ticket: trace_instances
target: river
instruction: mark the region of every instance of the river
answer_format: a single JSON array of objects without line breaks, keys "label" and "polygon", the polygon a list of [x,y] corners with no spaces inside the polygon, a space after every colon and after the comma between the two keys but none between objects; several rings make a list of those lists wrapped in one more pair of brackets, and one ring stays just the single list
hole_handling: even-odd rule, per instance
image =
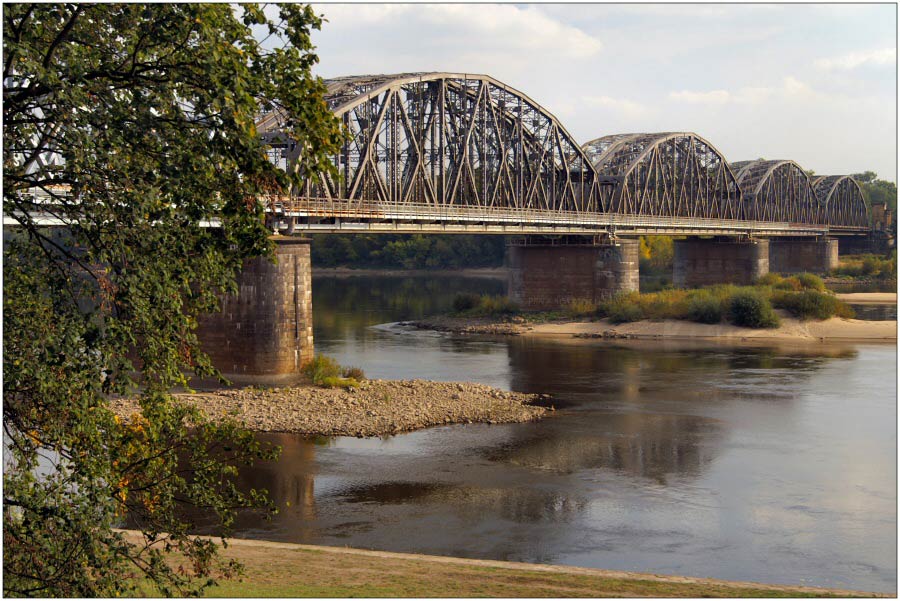
[{"label": "river", "polygon": [[247,513],[239,517],[235,536],[407,552],[547,563],[784,584],[796,584],[896,592],[896,346],[876,344],[736,347],[707,343],[576,341],[458,337],[375,325],[424,316],[447,308],[457,291],[503,293],[502,280],[458,277],[320,277],[313,274],[314,331],[317,351],[365,369],[368,377],[476,381],[511,390],[553,394],[559,411],[539,423],[503,425],[456,425],[373,439],[337,438],[311,440],[292,435],[262,435],[283,448],[282,460],[247,473],[245,483],[269,489],[280,510],[270,522]]}]

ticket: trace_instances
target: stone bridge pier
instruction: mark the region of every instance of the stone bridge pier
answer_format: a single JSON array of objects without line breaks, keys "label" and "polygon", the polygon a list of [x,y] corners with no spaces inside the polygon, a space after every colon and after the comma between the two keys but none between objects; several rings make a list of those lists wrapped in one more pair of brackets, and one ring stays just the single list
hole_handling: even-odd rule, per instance
[{"label": "stone bridge pier", "polygon": [[506,261],[509,272],[508,293],[510,298],[526,310],[552,310],[559,309],[576,300],[585,300],[595,303],[611,297],[620,292],[637,291],[639,287],[639,269],[638,242],[634,240],[620,240],[613,242],[596,242],[586,239],[582,242],[555,244],[550,241],[537,239],[509,245],[507,249]]},{"label": "stone bridge pier", "polygon": [[769,241],[764,239],[715,238],[709,239],[689,238],[674,241],[674,255],[673,284],[677,287],[690,288],[725,283],[748,285],[769,272],[770,252]]},{"label": "stone bridge pier", "polygon": [[820,273],[827,273],[838,266],[838,239],[820,238],[774,238],[769,241],[769,270],[778,273],[797,273],[801,272]]},{"label": "stone bridge pier", "polygon": [[204,316],[200,321],[198,334],[202,349],[209,354],[213,364],[228,378],[237,382],[243,382],[288,380],[296,377],[302,364],[314,356],[312,316],[310,239],[276,236],[275,263],[266,258],[255,258],[246,261],[238,278],[238,292],[223,299],[220,313]]}]

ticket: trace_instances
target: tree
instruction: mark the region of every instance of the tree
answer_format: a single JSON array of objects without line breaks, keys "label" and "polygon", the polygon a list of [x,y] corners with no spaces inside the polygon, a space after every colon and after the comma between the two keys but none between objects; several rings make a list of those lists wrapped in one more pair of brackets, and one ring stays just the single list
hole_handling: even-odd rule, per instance
[{"label": "tree", "polygon": [[[316,60],[309,34],[322,23],[307,5],[281,6],[271,18],[256,6],[185,4],[13,4],[4,6],[3,211],[19,223],[4,235],[3,421],[5,438],[3,528],[4,594],[18,596],[108,596],[131,594],[148,586],[165,595],[199,593],[215,573],[235,569],[217,557],[215,544],[189,539],[191,505],[218,517],[225,534],[238,507],[267,508],[264,491],[239,491],[234,483],[236,466],[275,456],[233,423],[215,424],[173,401],[168,391],[185,382],[184,369],[206,376],[216,372],[198,346],[195,330],[199,314],[216,309],[218,294],[234,290],[234,276],[243,259],[271,252],[258,195],[288,190],[310,172],[328,170],[344,134],[324,101],[324,83],[309,72]],[[282,110],[288,130],[303,152],[295,170],[288,174],[271,164],[253,125],[260,110]],[[123,423],[108,410],[109,395],[140,395],[142,413]],[[128,541],[113,528],[126,525],[143,532],[142,542]],[[51,216],[67,226],[64,230],[43,228],[40,216]],[[183,572],[167,563],[170,549],[184,557]],[[207,221],[219,221],[219,228],[201,227]]]}]

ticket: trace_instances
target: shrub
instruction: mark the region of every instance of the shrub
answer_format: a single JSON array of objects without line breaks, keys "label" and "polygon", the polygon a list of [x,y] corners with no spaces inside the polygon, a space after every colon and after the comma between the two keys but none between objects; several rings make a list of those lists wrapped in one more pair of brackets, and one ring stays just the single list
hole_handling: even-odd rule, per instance
[{"label": "shrub", "polygon": [[825,290],[824,280],[816,275],[809,273],[801,273],[796,276],[796,278],[802,288],[822,292]]},{"label": "shrub", "polygon": [[775,284],[774,288],[780,290],[791,290],[796,291],[801,289],[802,285],[798,277],[791,276],[793,277],[781,278],[779,282]]},{"label": "shrub", "polygon": [[339,378],[341,374],[341,367],[334,359],[323,355],[316,355],[315,357],[301,366],[301,374],[311,382],[316,385],[321,385],[326,378]]},{"label": "shrub", "polygon": [[572,317],[583,317],[593,315],[597,310],[597,305],[588,299],[574,299],[568,303],[566,307],[566,313]]},{"label": "shrub", "polygon": [[767,297],[759,291],[746,289],[736,292],[731,298],[729,304],[729,318],[735,325],[754,328],[772,328],[780,326],[780,321]]},{"label": "shrub", "polygon": [[458,293],[454,298],[452,302],[453,310],[459,313],[469,311],[475,308],[479,305],[481,298],[479,295],[471,293]]},{"label": "shrub", "polygon": [[775,306],[786,310],[793,315],[802,319],[816,319],[823,320],[835,316],[850,318],[854,316],[853,309],[832,295],[823,292],[812,290],[805,290],[798,292],[782,292],[774,294],[771,301]]},{"label": "shrub", "polygon": [[620,294],[608,301],[602,304],[598,313],[607,317],[611,322],[616,324],[637,321],[646,319],[640,303],[641,294],[632,292]]},{"label": "shrub", "polygon": [[478,313],[484,315],[504,315],[515,314],[520,312],[519,306],[506,296],[482,296],[477,310]]},{"label": "shrub", "polygon": [[783,278],[777,273],[770,272],[758,278],[757,283],[758,285],[767,286],[775,286],[781,282]]},{"label": "shrub", "polygon": [[708,324],[720,323],[724,315],[721,299],[716,298],[713,294],[708,291],[704,290],[695,294],[688,303],[687,314],[687,318],[691,321]]},{"label": "shrub", "polygon": [[357,380],[365,380],[365,375],[364,371],[360,368],[351,366],[352,367],[346,367],[341,370],[342,377]]}]

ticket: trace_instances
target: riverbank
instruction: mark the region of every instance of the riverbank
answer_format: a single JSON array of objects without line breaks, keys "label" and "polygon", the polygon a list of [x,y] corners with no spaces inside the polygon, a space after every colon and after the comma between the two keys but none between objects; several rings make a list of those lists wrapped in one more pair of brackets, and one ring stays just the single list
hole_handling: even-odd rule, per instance
[{"label": "riverbank", "polygon": [[858,293],[837,293],[835,296],[842,301],[851,304],[872,304],[897,305],[897,292],[860,292]]},{"label": "riverbank", "polygon": [[[795,586],[783,586],[675,576],[667,576],[554,565],[536,564],[376,551],[343,547],[330,547],[230,538],[226,549],[220,549],[225,558],[238,560],[246,568],[242,577],[231,580],[223,580],[206,591],[206,597],[638,597],[865,597],[888,596],[855,591]],[[125,531],[126,537],[136,542],[140,540],[136,532]]]},{"label": "riverbank", "polygon": [[[178,400],[199,407],[210,419],[235,418],[251,430],[262,432],[287,432],[308,435],[368,437],[399,433],[433,426],[464,423],[515,423],[539,420],[548,409],[535,403],[547,404],[547,398],[539,395],[508,392],[481,384],[457,382],[435,382],[423,380],[362,380],[357,389],[330,389],[308,386],[263,389],[259,388],[225,389],[219,391],[174,395]],[[136,400],[117,399],[110,402],[113,411],[124,420],[139,410]]]},{"label": "riverbank", "polygon": [[519,316],[511,318],[470,318],[443,316],[412,322],[403,323],[421,329],[468,334],[513,335],[572,338],[647,339],[714,339],[736,341],[751,341],[772,340],[796,342],[858,341],[897,343],[897,321],[871,321],[837,318],[802,321],[778,310],[781,321],[781,327],[759,329],[740,327],[725,323],[705,324],[679,320],[650,321],[646,320],[613,325],[607,318],[594,321],[558,320],[542,323],[530,322],[527,317]]}]

